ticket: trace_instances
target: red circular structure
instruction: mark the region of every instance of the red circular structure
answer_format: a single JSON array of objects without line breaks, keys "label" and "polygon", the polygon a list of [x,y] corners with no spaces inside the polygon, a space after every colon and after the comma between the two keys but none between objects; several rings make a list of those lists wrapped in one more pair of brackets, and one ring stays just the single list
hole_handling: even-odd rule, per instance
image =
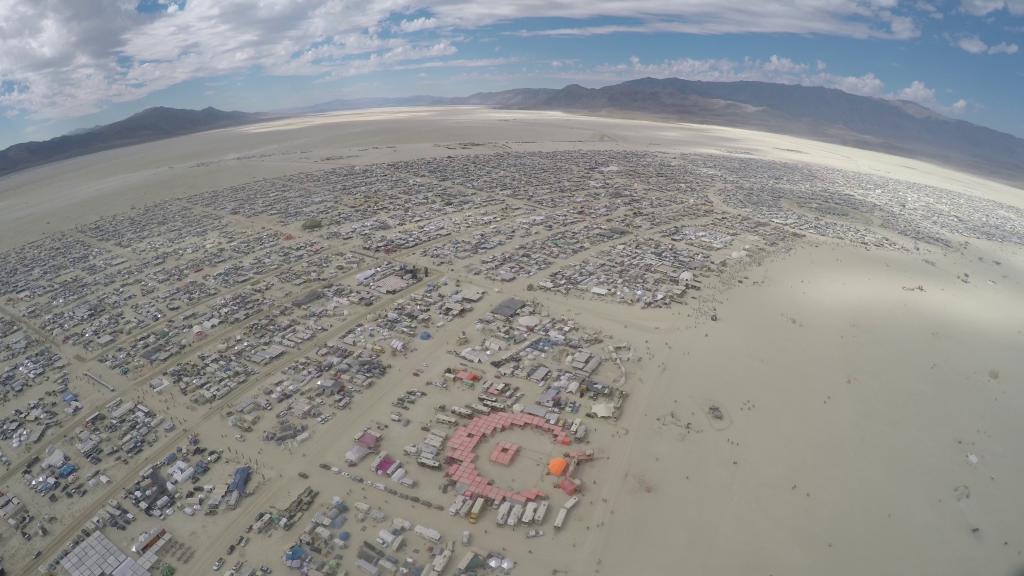
[{"label": "red circular structure", "polygon": [[571,445],[571,439],[562,428],[554,425],[539,417],[521,413],[494,413],[475,418],[464,426],[457,428],[447,443],[446,452],[447,475],[465,486],[475,495],[494,500],[508,500],[522,503],[545,495],[537,490],[515,491],[503,489],[493,485],[491,480],[481,475],[473,462],[477,456],[475,449],[484,438],[514,426],[522,428],[527,427],[535,428],[551,434],[556,442],[563,445]]}]

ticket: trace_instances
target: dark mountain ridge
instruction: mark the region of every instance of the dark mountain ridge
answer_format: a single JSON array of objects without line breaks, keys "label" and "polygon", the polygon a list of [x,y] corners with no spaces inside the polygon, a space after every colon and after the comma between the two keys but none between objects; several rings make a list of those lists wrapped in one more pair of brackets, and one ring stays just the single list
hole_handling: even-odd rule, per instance
[{"label": "dark mountain ridge", "polygon": [[27,142],[13,145],[0,152],[0,175],[47,163],[110,149],[208,130],[250,123],[263,119],[266,115],[232,111],[224,111],[209,107],[199,110],[178,109],[165,107],[154,107],[142,111],[117,122],[61,136],[44,141]]},{"label": "dark mountain ridge", "polygon": [[943,115],[913,102],[860,96],[830,88],[748,81],[732,82],[706,82],[669,78],[642,78],[600,88],[588,88],[574,84],[560,88],[517,89],[452,98],[424,96],[338,100],[266,115],[213,109],[187,110],[161,107],[148,109],[120,121],[39,142],[18,143],[0,152],[0,176],[29,167],[104,150],[218,128],[240,125],[275,117],[371,107],[441,105],[484,105],[508,109],[559,110],[568,112],[731,126],[798,136],[927,160],[1020,185],[1024,183],[1024,139]]},{"label": "dark mountain ridge", "polygon": [[595,89],[572,84],[560,89],[522,89],[476,94],[460,99],[451,99],[452,103],[490,105],[516,109],[559,110],[610,115],[637,115],[688,122],[726,125],[795,135],[930,160],[1018,183],[1024,181],[1024,140],[1008,134],[942,115],[913,102],[860,96],[830,88],[748,81],[732,82],[706,82],[669,78],[663,79],[644,78]]}]

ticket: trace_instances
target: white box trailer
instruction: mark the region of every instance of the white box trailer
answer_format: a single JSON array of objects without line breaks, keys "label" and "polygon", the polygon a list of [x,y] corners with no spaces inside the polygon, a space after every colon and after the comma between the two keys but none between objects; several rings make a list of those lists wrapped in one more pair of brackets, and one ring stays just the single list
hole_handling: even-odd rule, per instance
[{"label": "white box trailer", "polygon": [[507,520],[507,525],[511,527],[515,527],[519,521],[520,518],[523,512],[523,506],[520,504],[514,504]]},{"label": "white box trailer", "polygon": [[439,423],[444,424],[450,426],[456,426],[458,423],[458,421],[451,417],[444,414],[435,414],[435,420]]},{"label": "white box trailer", "polygon": [[543,521],[550,503],[546,500],[543,500],[538,504],[537,509],[534,515],[533,522],[539,526]]},{"label": "white box trailer", "polygon": [[414,528],[414,533],[435,544],[440,542],[441,538],[441,534],[437,530],[420,525],[416,525]]},{"label": "white box trailer", "polygon": [[466,517],[472,508],[473,504],[473,499],[466,498],[464,502],[459,511],[459,517]]},{"label": "white box trailer", "polygon": [[475,524],[479,518],[481,512],[483,508],[485,501],[483,497],[477,497],[470,511],[469,518],[469,522]]},{"label": "white box trailer", "polygon": [[573,496],[562,506],[567,510],[571,510],[579,501],[579,496]]},{"label": "white box trailer", "polygon": [[417,463],[422,466],[434,469],[438,469],[441,467],[440,462],[430,458],[422,457],[417,459]]},{"label": "white box trailer", "polygon": [[523,514],[521,520],[522,524],[528,524],[532,522],[537,508],[536,502],[529,502],[526,506]]},{"label": "white box trailer", "polygon": [[465,501],[465,496],[461,495],[457,495],[453,503],[448,510],[449,515],[454,517],[458,513],[462,506]]},{"label": "white box trailer", "polygon": [[568,513],[568,509],[564,507],[560,509],[558,514],[554,523],[554,527],[557,529],[561,529],[565,521]]},{"label": "white box trailer", "polygon": [[498,510],[497,519],[497,523],[499,526],[505,524],[511,509],[511,502],[505,500],[501,505]]}]

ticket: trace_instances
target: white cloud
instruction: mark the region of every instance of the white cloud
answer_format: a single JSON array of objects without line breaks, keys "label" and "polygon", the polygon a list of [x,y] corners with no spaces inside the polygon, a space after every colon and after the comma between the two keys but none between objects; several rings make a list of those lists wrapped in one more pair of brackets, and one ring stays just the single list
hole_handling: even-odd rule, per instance
[{"label": "white cloud", "polygon": [[931,105],[935,103],[935,91],[927,86],[924,82],[915,80],[907,87],[896,92],[893,96],[898,99],[910,101],[925,105]]},{"label": "white cloud", "polygon": [[990,54],[1006,54],[1011,55],[1017,53],[1019,49],[1018,44],[1002,42],[1000,43],[989,47],[988,52]]},{"label": "white cloud", "polygon": [[415,32],[435,28],[437,25],[437,20],[431,17],[421,17],[411,20],[403,20],[398,24],[398,29],[403,32]]},{"label": "white cloud", "polygon": [[776,55],[772,55],[767,62],[762,65],[763,69],[768,72],[785,74],[802,73],[806,71],[808,67],[806,64],[799,64],[788,58],[781,58]]},{"label": "white cloud", "polygon": [[931,3],[925,0],[917,0],[914,4],[914,8],[926,14],[933,19],[942,19],[945,15]]},{"label": "white cloud", "polygon": [[936,97],[936,91],[917,79],[907,87],[894,91],[889,91],[882,80],[872,73],[860,75],[840,75],[829,72],[825,63],[819,60],[812,64],[806,64],[772,54],[767,60],[747,58],[742,60],[722,59],[695,59],[685,58],[646,64],[633,55],[627,63],[601,65],[589,70],[576,70],[552,73],[548,75],[571,81],[585,81],[609,83],[645,76],[660,78],[677,77],[691,80],[728,82],[733,81],[758,81],[832,88],[853,94],[870,97],[911,101],[944,113],[958,115],[964,113],[968,107],[968,102],[962,99],[949,106],[943,105]]},{"label": "white cloud", "polygon": [[977,37],[975,36],[967,36],[960,38],[957,42],[957,46],[968,53],[975,54],[984,54],[988,49],[988,45]]},{"label": "white cloud", "polygon": [[[785,33],[834,35],[857,38],[912,38],[919,34],[914,12],[896,0],[802,0],[766,1],[706,0],[501,0],[260,0],[167,0],[165,12],[137,13],[135,0],[0,0],[0,112],[18,111],[39,118],[74,116],[97,110],[110,103],[132,100],[187,80],[254,70],[273,75],[348,76],[440,59],[456,53],[461,40],[453,35],[462,30],[529,17],[561,18],[580,22],[580,26],[524,34],[571,35],[622,32],[680,32],[702,34],[751,33]],[[781,59],[758,63],[763,76],[799,77],[825,74],[831,83],[869,91],[877,89],[870,77],[843,79]],[[589,26],[586,20],[602,16],[625,19],[626,25]],[[1023,5],[1024,0],[1001,0],[999,7]],[[1012,44],[997,48],[1011,54]],[[486,62],[467,58],[460,62]]]},{"label": "white cloud", "polygon": [[1005,9],[1010,13],[1016,15],[1024,15],[1024,0],[961,0],[961,8],[966,12],[976,16],[984,16],[990,13]]},{"label": "white cloud", "polygon": [[554,17],[577,20],[595,16],[610,16],[637,20],[639,24],[566,27],[544,30],[522,30],[521,35],[593,35],[623,32],[681,32],[703,34],[743,33],[748,32],[824,34],[856,37],[905,38],[918,36],[919,30],[910,18],[891,12],[899,3],[895,0],[792,0],[783,2],[716,0],[590,0],[583,2],[568,0],[505,0],[501,2],[477,2],[468,4],[460,0],[442,0],[431,7],[438,18],[458,24],[481,24],[532,16]]},{"label": "white cloud", "polygon": [[663,78],[668,77],[678,77],[692,80],[715,81],[757,81],[829,87],[864,96],[881,97],[885,95],[885,84],[872,73],[856,76],[846,76],[829,73],[825,63],[819,60],[812,65],[795,61],[773,54],[766,60],[747,58],[739,61],[730,59],[700,59],[684,58],[652,63],[645,63],[635,56],[630,58],[629,64],[602,65],[588,71],[571,71],[560,75],[567,79],[617,81],[644,76]]},{"label": "white cloud", "polygon": [[1019,49],[1018,44],[1002,42],[991,46],[976,36],[962,36],[955,43],[958,47],[967,52],[973,54],[1004,54],[1011,55],[1017,53]]}]

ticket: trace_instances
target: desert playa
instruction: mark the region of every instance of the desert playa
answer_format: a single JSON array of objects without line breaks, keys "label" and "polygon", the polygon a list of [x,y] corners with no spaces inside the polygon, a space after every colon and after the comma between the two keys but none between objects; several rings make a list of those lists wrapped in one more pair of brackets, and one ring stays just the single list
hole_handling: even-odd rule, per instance
[{"label": "desert playa", "polygon": [[[10,526],[0,527],[0,546],[11,573],[72,572],[59,562],[84,524],[105,513],[114,517],[94,530],[134,559],[192,575],[268,566],[276,573],[386,573],[392,560],[451,575],[466,555],[507,560],[480,573],[607,575],[1013,574],[1024,568],[1024,461],[1017,455],[1024,408],[1024,190],[920,161],[785,136],[720,127],[470,107],[385,109],[314,115],[208,132],[84,156],[0,178],[0,268],[11,276],[0,288],[0,338],[3,375],[46,360],[45,370],[19,392],[4,388],[1,415],[31,431],[35,398],[55,402],[45,434],[6,437],[0,493],[16,496],[35,519],[31,541]],[[48,498],[45,477],[71,466],[88,493]],[[137,433],[137,452],[111,451],[94,463],[79,448],[91,433],[104,448]],[[148,501],[153,476],[178,479],[160,506]],[[505,500],[520,506],[515,527],[497,523]],[[98,411],[119,426],[101,434],[88,418]],[[50,256],[33,260],[18,250],[29,241]],[[129,552],[142,533],[154,556]],[[58,450],[66,455],[53,469],[40,468]],[[547,518],[523,523],[541,505]]]}]

